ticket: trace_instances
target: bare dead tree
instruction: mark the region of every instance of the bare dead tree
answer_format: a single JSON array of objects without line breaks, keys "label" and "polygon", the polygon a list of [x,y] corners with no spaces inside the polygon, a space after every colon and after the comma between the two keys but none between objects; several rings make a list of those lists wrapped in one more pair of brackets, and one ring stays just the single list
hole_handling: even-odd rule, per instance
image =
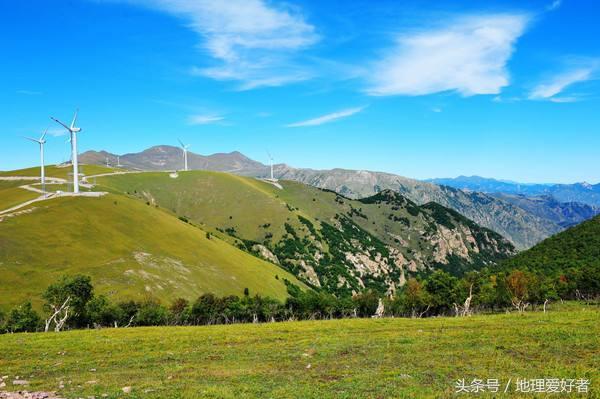
[{"label": "bare dead tree", "polygon": [[126,328],[130,327],[135,317],[135,315],[132,315],[127,325],[124,326],[124,328]]},{"label": "bare dead tree", "polygon": [[[70,296],[68,296],[62,305],[59,307],[56,305],[51,305],[53,309],[53,314],[49,318],[45,320],[45,327],[44,331],[48,332],[50,327],[54,322],[55,326],[55,331],[60,331],[66,322],[68,318],[69,314],[69,308],[68,304],[70,300]],[[58,317],[62,314],[62,316]]]},{"label": "bare dead tree", "polygon": [[425,313],[427,313],[431,306],[432,305],[428,305],[426,309],[424,311],[419,314],[418,318],[422,318]]}]

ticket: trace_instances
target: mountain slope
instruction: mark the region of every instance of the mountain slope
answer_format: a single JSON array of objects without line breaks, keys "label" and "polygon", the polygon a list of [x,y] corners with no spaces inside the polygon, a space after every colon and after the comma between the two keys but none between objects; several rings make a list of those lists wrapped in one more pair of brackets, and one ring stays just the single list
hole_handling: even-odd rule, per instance
[{"label": "mountain slope", "polygon": [[578,224],[584,221],[592,218],[600,213],[600,207],[591,206],[586,204],[575,202],[561,202],[549,195],[530,197],[522,195],[513,195],[497,193],[492,196],[513,204],[540,218],[550,220],[562,227],[567,228]]},{"label": "mountain slope", "polygon": [[248,251],[280,264],[312,285],[343,295],[369,288],[382,292],[393,292],[409,275],[440,267],[458,273],[492,264],[514,253],[513,246],[496,233],[478,226],[455,212],[435,204],[420,207],[397,193],[386,191],[377,196],[359,201],[346,198],[334,193],[291,181],[280,181],[282,189],[263,181],[224,173],[191,171],[179,173],[177,179],[166,173],[151,172],[98,178],[98,183],[110,190],[127,193],[152,205],[156,204],[199,225],[204,229]]},{"label": "mountain slope", "polygon": [[192,299],[205,292],[213,292],[220,295],[230,294],[243,295],[244,288],[249,288],[250,293],[282,298],[287,295],[283,278],[296,282],[294,277],[278,267],[250,255],[217,238],[208,239],[204,231],[181,221],[164,211],[123,195],[109,194],[100,198],[68,197],[49,200],[28,208],[27,212],[0,221],[0,275],[2,279],[0,286],[0,306],[7,307],[31,298],[39,298],[44,289],[64,274],[82,273],[91,276],[96,287],[101,292],[117,298],[140,298],[148,294],[165,301],[180,297]]},{"label": "mountain slope", "polygon": [[400,193],[418,204],[434,202],[455,210],[480,225],[492,229],[510,240],[520,249],[526,248],[561,230],[561,227],[549,220],[543,219],[507,202],[495,198],[486,194],[474,192],[466,192],[449,187],[436,185],[382,172],[361,171],[338,169],[320,171],[316,170],[290,168],[284,165],[278,165],[276,169],[276,176],[335,191],[354,198],[358,198],[372,195],[382,190],[390,189]]},{"label": "mountain slope", "polygon": [[570,268],[580,269],[590,267],[600,271],[600,216],[591,219],[547,239],[530,249],[521,253],[515,257],[502,263],[507,268],[516,268],[534,270],[548,274],[562,272]]}]

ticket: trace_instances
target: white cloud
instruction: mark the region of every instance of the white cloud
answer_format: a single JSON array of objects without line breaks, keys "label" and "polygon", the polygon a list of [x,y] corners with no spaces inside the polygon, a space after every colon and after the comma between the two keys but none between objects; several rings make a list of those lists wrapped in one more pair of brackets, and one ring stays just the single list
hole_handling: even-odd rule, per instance
[{"label": "white cloud", "polygon": [[592,79],[594,73],[598,66],[593,64],[588,66],[575,68],[551,77],[547,82],[542,83],[537,86],[530,92],[529,97],[531,99],[550,99],[564,91],[565,89],[574,84]]},{"label": "white cloud", "polygon": [[529,17],[523,14],[493,14],[466,17],[454,21],[446,26],[398,36],[396,47],[389,49],[382,59],[376,62],[369,78],[370,86],[367,91],[370,95],[422,95],[446,91],[456,91],[465,96],[480,94],[498,94],[501,89],[509,84],[509,76],[506,65],[514,50],[515,41],[525,32]]},{"label": "white cloud", "polygon": [[198,114],[194,115],[190,115],[188,118],[188,124],[193,125],[201,125],[210,124],[222,121],[224,120],[224,116],[213,115],[209,115]]},{"label": "white cloud", "polygon": [[557,9],[561,6],[562,2],[562,0],[554,0],[553,2],[549,4],[546,8],[549,11],[553,11]]},{"label": "white cloud", "polygon": [[286,125],[286,127],[295,127],[314,126],[321,125],[327,123],[353,115],[359,113],[367,107],[357,107],[343,110],[328,114],[315,118],[307,120]]},{"label": "white cloud", "polygon": [[62,128],[49,128],[46,134],[55,137],[59,137],[66,136],[68,133],[66,129]]},{"label": "white cloud", "polygon": [[300,50],[312,45],[319,39],[313,26],[306,22],[300,13],[282,5],[276,6],[263,0],[128,0],[136,4],[149,6],[182,18],[187,21],[187,26],[202,37],[201,47],[218,62],[216,66],[191,69],[193,74],[205,76],[219,80],[241,81],[243,90],[267,86],[278,86],[307,78],[307,73],[294,63],[294,55]]},{"label": "white cloud", "polygon": [[551,102],[560,103],[571,103],[579,101],[579,98],[578,98],[574,96],[569,96],[571,97],[553,97],[549,99]]},{"label": "white cloud", "polygon": [[434,107],[430,110],[432,110],[432,112],[436,113],[440,113],[442,112],[442,108],[438,107]]}]

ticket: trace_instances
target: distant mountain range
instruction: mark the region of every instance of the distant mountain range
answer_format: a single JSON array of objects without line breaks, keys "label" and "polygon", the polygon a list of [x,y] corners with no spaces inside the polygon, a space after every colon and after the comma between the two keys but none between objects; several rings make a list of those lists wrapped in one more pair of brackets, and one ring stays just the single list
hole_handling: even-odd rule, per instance
[{"label": "distant mountain range", "polygon": [[600,206],[600,183],[593,185],[585,182],[570,184],[527,184],[490,178],[486,178],[477,176],[460,176],[456,178],[443,178],[429,179],[424,181],[440,185],[444,185],[460,189],[488,193],[517,194],[529,196],[546,196],[550,195],[560,202],[578,202],[595,206]]},{"label": "distant mountain range", "polygon": [[[565,205],[569,210],[555,210],[556,206],[550,206],[542,201],[518,201],[513,198],[504,198],[486,193],[459,189],[449,186],[420,181],[388,173],[342,169],[320,170],[301,168],[294,168],[284,164],[278,164],[273,166],[275,178],[297,181],[320,188],[331,190],[350,198],[365,198],[386,190],[392,190],[398,192],[419,205],[434,202],[454,210],[484,227],[494,230],[510,240],[519,249],[525,249],[577,222],[585,219],[594,210],[574,205]],[[260,177],[268,177],[270,172],[268,166],[253,160],[238,152],[222,153],[204,156],[189,152],[188,157],[189,169],[197,169],[229,172],[245,176]],[[119,157],[121,165],[126,168],[142,170],[172,170],[181,169],[183,164],[181,148],[163,145],[153,147],[139,153],[126,154]],[[107,158],[113,166],[117,160],[117,155],[106,152],[89,151],[80,155],[81,162],[92,164],[104,164]]]}]

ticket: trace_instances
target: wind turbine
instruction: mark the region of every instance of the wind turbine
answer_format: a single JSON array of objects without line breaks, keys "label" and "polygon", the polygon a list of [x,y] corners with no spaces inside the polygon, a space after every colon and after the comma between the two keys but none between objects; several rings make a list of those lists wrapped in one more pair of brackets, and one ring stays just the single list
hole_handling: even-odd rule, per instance
[{"label": "wind turbine", "polygon": [[61,125],[69,131],[70,135],[72,159],[73,171],[73,193],[79,193],[79,183],[78,164],[77,141],[77,133],[81,132],[81,128],[75,126],[77,120],[78,112],[78,108],[75,113],[72,121],[70,126],[68,126],[59,120],[53,117],[50,118]]},{"label": "wind turbine", "polygon": [[274,181],[273,164],[273,158],[269,152],[268,150],[267,153],[269,158],[270,164],[270,178],[273,182]]},{"label": "wind turbine", "polygon": [[39,144],[40,149],[41,169],[41,179],[40,179],[42,187],[42,190],[45,194],[45,173],[44,150],[44,145],[46,142],[45,138],[48,130],[47,128],[39,139],[29,138],[31,137],[25,137],[26,139]]},{"label": "wind turbine", "polygon": [[190,146],[189,144],[187,145],[185,145],[182,141],[178,139],[179,142],[183,151],[184,159],[184,171],[188,171],[188,164],[187,151]]}]

